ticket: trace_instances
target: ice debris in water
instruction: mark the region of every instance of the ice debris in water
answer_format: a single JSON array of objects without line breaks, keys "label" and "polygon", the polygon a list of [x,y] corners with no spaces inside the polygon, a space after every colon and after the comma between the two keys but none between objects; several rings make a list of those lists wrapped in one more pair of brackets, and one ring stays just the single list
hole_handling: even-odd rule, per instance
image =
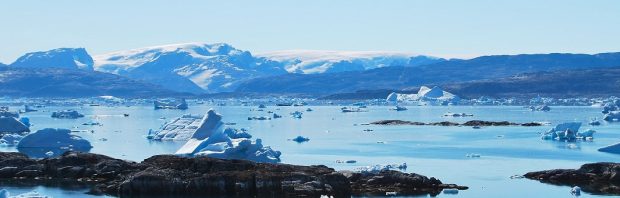
[{"label": "ice debris in water", "polygon": [[369,166],[357,168],[356,171],[362,173],[377,173],[382,171],[393,170],[398,170],[403,171],[407,169],[407,164],[405,163],[401,163],[403,164],[380,164]]},{"label": "ice debris in water", "polygon": [[301,143],[306,142],[310,140],[309,138],[301,136],[298,136],[292,139],[289,140],[294,141],[296,141],[294,142]]},{"label": "ice debris in water", "polygon": [[221,120],[223,117],[211,109],[207,113],[203,118],[198,126],[194,131],[190,138],[176,153],[177,155],[190,156],[205,156],[224,159],[244,159],[259,162],[275,163],[280,162],[280,158],[281,152],[273,150],[268,146],[262,146],[262,139],[250,140],[252,136],[245,131],[226,127]]}]

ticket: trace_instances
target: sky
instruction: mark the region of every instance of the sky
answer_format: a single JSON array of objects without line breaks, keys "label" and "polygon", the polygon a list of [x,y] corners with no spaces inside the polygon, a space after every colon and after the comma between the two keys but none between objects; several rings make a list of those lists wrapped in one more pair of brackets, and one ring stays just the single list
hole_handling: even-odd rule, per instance
[{"label": "sky", "polygon": [[187,42],[228,43],[240,49],[261,52],[296,49],[374,51],[398,51],[452,58],[463,58],[481,55],[564,52],[569,53],[595,53],[620,51],[620,0],[518,0],[513,1],[493,0],[429,0],[425,1],[405,0],[270,0],[224,1],[194,0],[173,1],[169,0],[108,0],[104,1],[60,0],[51,1],[35,0],[3,0],[0,6],[0,62],[8,64],[27,52],[48,50],[63,47],[85,47],[90,55],[143,47]]}]

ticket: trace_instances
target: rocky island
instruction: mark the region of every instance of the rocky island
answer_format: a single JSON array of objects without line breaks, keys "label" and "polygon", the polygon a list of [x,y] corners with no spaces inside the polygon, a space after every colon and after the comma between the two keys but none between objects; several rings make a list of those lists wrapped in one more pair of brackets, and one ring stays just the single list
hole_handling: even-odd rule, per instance
[{"label": "rocky island", "polygon": [[591,163],[582,165],[579,169],[559,169],[531,172],[524,175],[526,178],[539,181],[545,183],[568,186],[579,186],[583,191],[595,194],[620,195],[620,163],[603,162]]},{"label": "rocky island", "polygon": [[34,182],[38,184],[75,182],[77,184],[85,184],[93,187],[89,193],[96,194],[104,194],[121,197],[184,196],[275,197],[319,197],[323,195],[338,197],[349,197],[353,195],[386,195],[386,193],[403,195],[424,194],[437,195],[444,189],[455,189],[464,190],[468,187],[452,184],[443,184],[440,180],[416,174],[387,170],[365,173],[345,171],[340,172],[322,165],[310,166],[302,166],[283,164],[259,163],[243,160],[234,160],[199,157],[190,158],[171,155],[157,155],[149,158],[140,163],[121,160],[102,155],[77,152],[68,152],[55,158],[31,159],[22,153],[0,152],[0,182]]},{"label": "rocky island", "polygon": [[381,120],[379,121],[372,122],[369,124],[376,125],[415,125],[422,126],[426,125],[433,126],[542,126],[542,124],[537,122],[521,123],[514,123],[506,121],[493,121],[471,120],[464,123],[448,122],[450,121],[434,122],[428,123],[412,121],[396,120]]}]

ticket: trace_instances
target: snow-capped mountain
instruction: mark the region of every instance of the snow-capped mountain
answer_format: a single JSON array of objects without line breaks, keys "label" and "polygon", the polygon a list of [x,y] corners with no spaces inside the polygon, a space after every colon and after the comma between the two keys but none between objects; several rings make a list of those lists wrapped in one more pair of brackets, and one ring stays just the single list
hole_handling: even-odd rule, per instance
[{"label": "snow-capped mountain", "polygon": [[59,68],[74,69],[93,70],[93,61],[92,57],[88,54],[84,48],[60,48],[52,50],[39,52],[34,52],[28,53],[20,57],[14,62],[10,66],[14,67],[27,68]]},{"label": "snow-capped mountain", "polygon": [[164,86],[169,89],[195,93],[233,91],[237,84],[245,80],[260,77],[283,74],[287,73],[281,63],[264,58],[254,57],[250,52],[236,49],[230,45],[221,43],[215,44],[191,43],[187,44],[179,44],[150,47],[117,52],[94,56],[95,63],[94,68],[98,71],[113,73],[143,80]]},{"label": "snow-capped mountain", "polygon": [[332,51],[310,50],[288,50],[284,51],[276,51],[256,54],[260,57],[264,57],[281,62],[285,65],[285,69],[290,73],[301,73],[305,74],[326,73],[330,73],[348,71],[358,71],[390,66],[419,66],[444,61],[445,59],[428,56],[419,55],[411,53],[375,51]]}]

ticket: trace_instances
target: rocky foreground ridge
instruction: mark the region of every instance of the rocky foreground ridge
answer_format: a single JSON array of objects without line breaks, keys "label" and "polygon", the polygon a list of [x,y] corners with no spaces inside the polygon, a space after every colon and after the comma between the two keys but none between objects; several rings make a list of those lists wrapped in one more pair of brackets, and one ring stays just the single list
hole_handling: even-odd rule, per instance
[{"label": "rocky foreground ridge", "polygon": [[0,152],[0,182],[21,183],[19,182],[37,183],[44,185],[51,183],[73,182],[93,186],[89,193],[98,194],[105,194],[122,197],[214,196],[237,197],[317,197],[324,195],[339,197],[349,197],[353,195],[386,195],[386,192],[404,195],[423,194],[437,195],[444,189],[467,189],[467,187],[450,184],[443,184],[440,180],[412,173],[404,173],[396,171],[386,171],[362,173],[346,171],[340,172],[322,165],[312,166],[300,166],[284,164],[257,163],[243,160],[227,160],[204,157],[188,158],[170,155],[159,155],[151,157],[139,163],[126,161],[96,154],[73,152],[68,152],[58,157],[41,159],[31,159],[20,153]]}]

